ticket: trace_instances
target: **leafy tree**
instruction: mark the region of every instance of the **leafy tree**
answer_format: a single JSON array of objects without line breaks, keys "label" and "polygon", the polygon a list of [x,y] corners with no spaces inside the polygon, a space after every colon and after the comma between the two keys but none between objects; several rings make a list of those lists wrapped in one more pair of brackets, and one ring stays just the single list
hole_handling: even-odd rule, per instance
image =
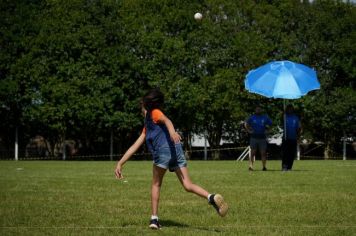
[{"label": "leafy tree", "polygon": [[[31,104],[31,100],[26,97],[26,93],[30,76],[31,76],[24,66],[27,62],[24,56],[29,50],[28,42],[34,37],[38,31],[38,27],[34,22],[41,6],[41,1],[2,1],[0,4],[0,11],[2,16],[0,20],[0,115],[1,119],[0,126],[0,131],[1,139],[7,143],[7,147],[15,138],[15,132],[21,127],[22,134],[25,129],[24,111]],[[23,135],[18,135],[20,137],[21,145],[24,141]]]},{"label": "leafy tree", "polygon": [[[165,109],[183,135],[188,148],[191,133],[206,133],[212,149],[219,148],[221,137],[225,134],[236,143],[240,143],[240,124],[254,108],[257,103],[263,104],[276,125],[281,122],[282,101],[267,99],[244,90],[244,79],[248,71],[272,60],[291,60],[313,66],[318,73],[322,89],[293,102],[304,111],[304,125],[308,131],[307,136],[325,141],[328,156],[333,146],[345,132],[352,135],[354,116],[355,40],[355,6],[337,1],[316,1],[312,3],[289,0],[271,1],[187,1],[159,0],[103,1],[93,0],[39,1],[1,1],[0,11],[3,16],[0,20],[0,96],[1,134],[6,133],[22,123],[25,138],[40,133],[54,144],[69,138],[79,140],[89,154],[98,152],[98,143],[107,144],[110,134],[114,134],[118,152],[123,152],[130,141],[142,131],[142,120],[138,100],[148,88],[160,87],[166,95],[166,105]],[[193,17],[195,12],[203,13],[203,20],[197,22]],[[220,156],[215,152],[212,157],[217,160]]]},{"label": "leafy tree", "polygon": [[305,117],[307,122],[307,126],[311,136],[322,141],[326,144],[324,157],[327,158],[333,156],[334,148],[335,143],[340,141],[341,137],[345,134],[354,135],[355,125],[353,113],[355,113],[355,99],[356,95],[354,79],[356,75],[354,66],[355,64],[355,49],[351,42],[355,42],[355,25],[356,13],[354,5],[341,3],[336,1],[317,1],[309,7],[310,14],[309,17],[313,19],[310,24],[310,29],[304,33],[309,37],[306,51],[309,63],[316,68],[321,84],[321,91],[305,98]]}]

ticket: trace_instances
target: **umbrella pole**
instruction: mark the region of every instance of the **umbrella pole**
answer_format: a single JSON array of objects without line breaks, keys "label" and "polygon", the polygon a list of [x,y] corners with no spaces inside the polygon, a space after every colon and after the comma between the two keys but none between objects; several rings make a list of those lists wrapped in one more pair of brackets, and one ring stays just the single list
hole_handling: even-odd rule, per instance
[{"label": "umbrella pole", "polygon": [[283,99],[283,114],[284,122],[283,137],[285,141],[286,139],[286,108],[285,99]]}]

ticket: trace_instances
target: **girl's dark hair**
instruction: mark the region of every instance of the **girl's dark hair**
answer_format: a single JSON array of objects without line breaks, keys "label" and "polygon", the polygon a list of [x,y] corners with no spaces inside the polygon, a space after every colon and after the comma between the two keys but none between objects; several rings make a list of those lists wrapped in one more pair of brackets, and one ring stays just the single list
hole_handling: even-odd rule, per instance
[{"label": "girl's dark hair", "polygon": [[164,102],[164,96],[162,92],[159,89],[155,88],[157,89],[152,89],[145,94],[142,100],[144,108],[148,111],[152,111],[154,109],[160,109]]}]

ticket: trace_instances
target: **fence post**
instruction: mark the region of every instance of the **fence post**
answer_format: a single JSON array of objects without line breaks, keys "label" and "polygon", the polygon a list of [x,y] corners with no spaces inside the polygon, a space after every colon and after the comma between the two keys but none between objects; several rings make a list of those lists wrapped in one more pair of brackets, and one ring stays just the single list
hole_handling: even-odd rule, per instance
[{"label": "fence post", "polygon": [[16,126],[15,131],[15,161],[18,161],[18,126]]},{"label": "fence post", "polygon": [[207,136],[205,131],[204,136],[204,160],[207,160]]},{"label": "fence post", "polygon": [[348,159],[346,157],[346,136],[344,131],[343,140],[343,160],[344,160]]},{"label": "fence post", "polygon": [[110,161],[113,161],[113,129],[111,129],[110,138]]}]

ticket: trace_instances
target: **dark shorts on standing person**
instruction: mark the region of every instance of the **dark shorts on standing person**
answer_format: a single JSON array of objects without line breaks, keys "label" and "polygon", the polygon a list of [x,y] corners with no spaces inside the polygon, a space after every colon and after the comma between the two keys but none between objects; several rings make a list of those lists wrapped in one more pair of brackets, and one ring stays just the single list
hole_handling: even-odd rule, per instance
[{"label": "dark shorts on standing person", "polygon": [[255,150],[266,151],[267,147],[267,143],[266,138],[257,138],[251,137],[250,140],[250,148]]}]

